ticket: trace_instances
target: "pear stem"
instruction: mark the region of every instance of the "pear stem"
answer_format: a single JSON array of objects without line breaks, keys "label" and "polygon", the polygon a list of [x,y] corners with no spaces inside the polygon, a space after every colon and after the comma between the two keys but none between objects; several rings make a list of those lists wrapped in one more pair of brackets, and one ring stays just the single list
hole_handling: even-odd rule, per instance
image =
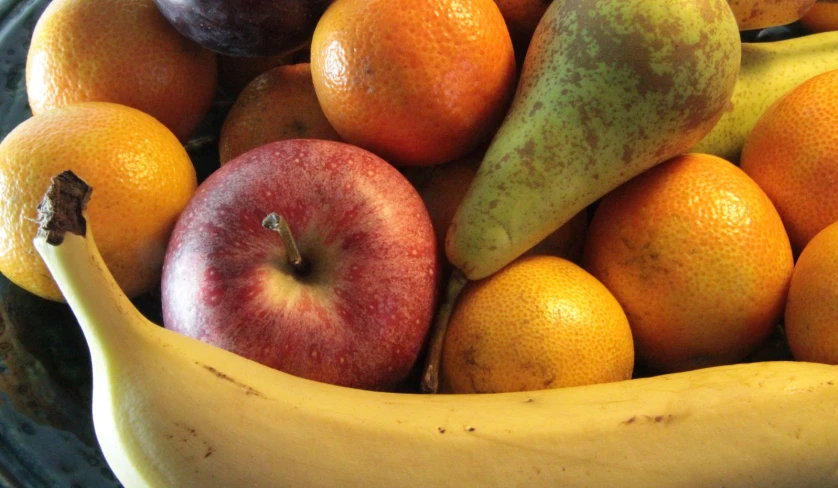
[{"label": "pear stem", "polygon": [[448,281],[445,294],[441,302],[433,323],[423,375],[420,384],[420,392],[425,393],[437,393],[439,389],[439,376],[442,348],[453,308],[463,288],[468,280],[460,270],[455,268],[451,274]]},{"label": "pear stem", "polygon": [[299,275],[307,274],[308,268],[308,264],[303,258],[300,253],[288,223],[282,216],[279,216],[273,212],[263,219],[262,224],[264,228],[277,232],[281,237],[286,249],[287,257],[289,263]]}]

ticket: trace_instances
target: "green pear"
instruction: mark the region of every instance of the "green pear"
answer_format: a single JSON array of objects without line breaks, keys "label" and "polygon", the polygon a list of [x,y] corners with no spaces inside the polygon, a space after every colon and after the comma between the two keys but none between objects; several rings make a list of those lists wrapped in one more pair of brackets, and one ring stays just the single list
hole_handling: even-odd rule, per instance
[{"label": "green pear", "polygon": [[690,148],[712,129],[729,103],[739,70],[741,45],[737,24],[726,0],[554,0],[541,19],[527,52],[515,97],[453,219],[446,236],[447,258],[469,279],[481,279],[505,266],[609,191],[647,169]]},{"label": "green pear", "polygon": [[742,44],[741,69],[731,101],[731,106],[711,131],[689,151],[713,154],[738,164],[746,138],[764,111],[780,97],[808,79],[825,72],[838,68],[838,30],[778,41]]}]

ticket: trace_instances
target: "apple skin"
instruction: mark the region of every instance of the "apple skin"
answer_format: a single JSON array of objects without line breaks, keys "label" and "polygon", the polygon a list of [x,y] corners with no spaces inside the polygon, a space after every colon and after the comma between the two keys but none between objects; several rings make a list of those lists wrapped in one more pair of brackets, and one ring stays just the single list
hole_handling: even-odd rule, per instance
[{"label": "apple skin", "polygon": [[210,50],[229,56],[272,56],[284,54],[301,48],[310,40],[317,22],[332,0],[154,0],[157,7],[178,32]]},{"label": "apple skin", "polygon": [[[295,139],[270,143],[243,154],[216,170],[201,184],[176,223],[165,255],[161,286],[163,322],[166,327],[285,372],[321,382],[372,390],[390,390],[401,386],[422,351],[434,315],[439,286],[439,262],[433,228],[425,206],[415,189],[396,168],[372,153],[347,143],[310,139]],[[281,235],[262,226],[263,219],[272,212],[286,218],[302,257],[310,264],[309,273],[301,276],[288,261]]]}]

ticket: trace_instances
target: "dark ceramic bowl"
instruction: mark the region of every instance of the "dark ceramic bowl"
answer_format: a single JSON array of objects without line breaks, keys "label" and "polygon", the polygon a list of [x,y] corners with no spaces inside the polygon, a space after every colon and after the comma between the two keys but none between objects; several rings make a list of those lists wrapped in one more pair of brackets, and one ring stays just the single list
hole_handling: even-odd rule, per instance
[{"label": "dark ceramic bowl", "polygon": [[[96,441],[90,411],[90,403],[92,390],[89,351],[76,321],[68,306],[38,298],[13,284],[0,274],[0,488],[105,488],[121,486],[109,469]],[[25,91],[24,70],[28,46],[35,23],[50,0],[0,0],[0,140],[18,124],[31,116]],[[217,133],[231,101],[219,96],[199,133],[186,145],[201,181],[218,167]],[[160,325],[159,295],[151,293],[135,300],[135,305],[152,320]],[[794,36],[796,30],[785,28],[743,33],[743,40],[752,42]]]}]

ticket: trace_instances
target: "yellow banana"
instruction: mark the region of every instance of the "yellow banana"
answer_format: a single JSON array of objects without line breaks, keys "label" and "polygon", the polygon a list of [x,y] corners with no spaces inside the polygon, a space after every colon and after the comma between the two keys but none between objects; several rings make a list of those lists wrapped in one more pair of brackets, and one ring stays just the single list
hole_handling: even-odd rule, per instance
[{"label": "yellow banana", "polygon": [[147,322],[123,294],[104,265],[79,202],[85,192],[74,191],[72,182],[57,193],[75,193],[67,203],[52,190],[73,179],[62,173],[41,205],[41,228],[34,243],[76,315],[91,349],[93,373],[93,416],[97,435],[110,467],[126,487],[395,487],[593,487],[636,486],[817,487],[838,486],[838,367],[804,362],[773,362],[742,364],[621,382],[555,390],[484,395],[433,395],[374,392],[333,386],[291,376]]},{"label": "yellow banana", "polygon": [[764,111],[781,96],[813,76],[838,68],[838,31],[831,31],[778,41],[750,43],[742,43],[741,67],[731,100],[731,105],[709,133],[688,151],[712,154],[737,163],[748,134]]}]

